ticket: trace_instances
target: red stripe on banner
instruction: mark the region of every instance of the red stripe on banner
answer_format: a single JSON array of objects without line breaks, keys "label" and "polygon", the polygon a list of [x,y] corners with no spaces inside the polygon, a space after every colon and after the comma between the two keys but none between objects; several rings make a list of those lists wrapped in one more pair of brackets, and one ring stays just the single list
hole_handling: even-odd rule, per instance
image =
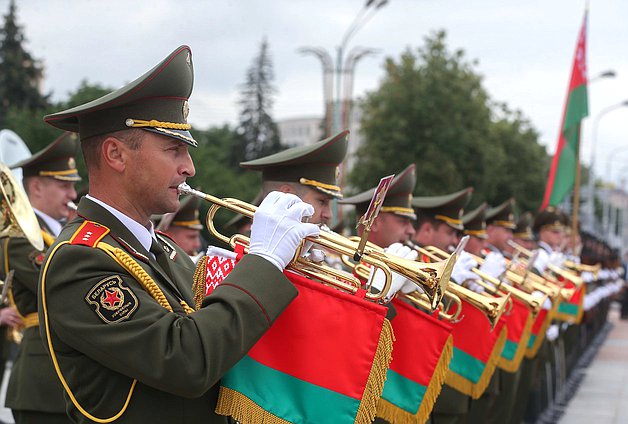
[{"label": "red stripe on banner", "polygon": [[[366,382],[370,373],[387,309],[383,306],[361,299],[349,294],[313,281],[289,271],[284,271],[285,275],[294,283],[299,293],[297,297],[279,317],[263,337],[249,352],[249,356],[267,366],[307,382],[338,392],[359,400],[363,395]],[[290,334],[291,338],[286,338],[285,334]]]},{"label": "red stripe on banner", "polygon": [[519,342],[523,333],[527,319],[531,312],[525,305],[523,302],[516,298],[512,297],[513,306],[506,322],[507,334],[507,339],[514,342]]},{"label": "red stripe on banner", "polygon": [[395,317],[391,322],[395,336],[393,355],[393,359],[390,365],[391,369],[405,377],[424,386],[428,386],[440,358],[441,353],[452,331],[452,326],[412,307],[403,301],[395,299],[393,303],[397,313]]},{"label": "red stripe on banner", "polygon": [[541,309],[539,313],[537,315],[532,326],[532,334],[537,335],[539,334],[539,331],[543,325],[548,313],[549,313],[549,310],[545,309]]},{"label": "red stripe on banner", "polygon": [[486,316],[477,308],[473,306],[462,298],[462,319],[458,322],[453,324],[453,328],[452,333],[454,337],[454,346],[460,349],[485,363],[489,358],[506,319],[503,315],[500,319],[494,330],[491,330],[490,324]]}]

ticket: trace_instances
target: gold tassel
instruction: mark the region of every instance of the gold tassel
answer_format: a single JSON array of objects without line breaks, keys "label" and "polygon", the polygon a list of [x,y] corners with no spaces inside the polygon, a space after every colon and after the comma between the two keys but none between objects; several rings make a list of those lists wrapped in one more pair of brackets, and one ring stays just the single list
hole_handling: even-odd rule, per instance
[{"label": "gold tassel", "polygon": [[217,405],[215,411],[218,415],[230,416],[242,424],[257,424],[261,423],[266,424],[289,424],[289,422],[278,417],[263,409],[249,398],[242,394],[234,390],[221,386]]},{"label": "gold tassel", "polygon": [[377,416],[391,423],[409,424],[426,422],[433,408],[435,402],[440,393],[446,377],[448,373],[449,363],[453,355],[453,337],[450,335],[442,351],[438,362],[420,405],[416,414],[409,413],[381,397],[378,405]]},{"label": "gold tassel", "polygon": [[393,343],[395,339],[392,326],[388,319],[384,319],[377,348],[371,370],[356,416],[355,423],[362,424],[371,424],[377,415],[377,406],[382,394],[388,368],[392,358]]},{"label": "gold tassel", "polygon": [[198,262],[196,268],[193,278],[192,292],[194,297],[195,309],[199,310],[202,304],[202,302],[205,296],[206,282],[205,278],[207,274],[207,256],[203,256]]},{"label": "gold tassel", "polygon": [[483,373],[477,383],[474,383],[467,379],[453,372],[448,372],[446,379],[446,384],[466,395],[470,396],[474,399],[478,399],[483,393],[488,385],[496,367],[505,343],[507,334],[507,330],[505,326],[501,330],[500,334],[494,346],[491,354],[486,363]]},{"label": "gold tassel", "polygon": [[509,360],[500,356],[499,362],[498,364],[499,368],[507,372],[512,373],[516,372],[518,370],[526,351],[528,342],[530,337],[534,320],[531,313],[528,316],[521,336],[515,354],[511,360]]}]

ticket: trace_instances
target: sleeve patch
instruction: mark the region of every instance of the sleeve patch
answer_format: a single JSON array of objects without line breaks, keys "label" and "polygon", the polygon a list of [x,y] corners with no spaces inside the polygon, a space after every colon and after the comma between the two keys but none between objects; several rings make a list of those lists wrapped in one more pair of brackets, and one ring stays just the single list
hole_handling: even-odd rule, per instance
[{"label": "sleeve patch", "polygon": [[127,286],[119,275],[114,275],[106,278],[98,282],[85,296],[85,300],[94,311],[105,323],[109,324],[116,323],[131,318],[139,305],[139,301],[131,289]]}]

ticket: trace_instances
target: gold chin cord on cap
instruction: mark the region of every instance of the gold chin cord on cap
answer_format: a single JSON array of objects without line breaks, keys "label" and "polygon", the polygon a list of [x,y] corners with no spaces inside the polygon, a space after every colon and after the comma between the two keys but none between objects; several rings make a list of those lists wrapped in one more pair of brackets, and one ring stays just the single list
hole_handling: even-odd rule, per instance
[{"label": "gold chin cord on cap", "polygon": [[126,127],[140,128],[147,127],[160,128],[164,128],[182,130],[187,130],[191,129],[191,125],[186,123],[184,124],[178,123],[166,122],[155,120],[149,120],[151,121],[128,118],[125,122]]}]

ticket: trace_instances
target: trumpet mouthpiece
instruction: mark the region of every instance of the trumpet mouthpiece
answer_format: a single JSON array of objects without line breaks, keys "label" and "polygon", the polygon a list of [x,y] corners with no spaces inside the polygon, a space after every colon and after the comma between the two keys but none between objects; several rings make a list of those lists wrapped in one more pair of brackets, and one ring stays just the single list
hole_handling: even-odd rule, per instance
[{"label": "trumpet mouthpiece", "polygon": [[177,188],[179,195],[187,194],[191,194],[192,193],[192,189],[186,182],[179,184],[179,186]]}]

